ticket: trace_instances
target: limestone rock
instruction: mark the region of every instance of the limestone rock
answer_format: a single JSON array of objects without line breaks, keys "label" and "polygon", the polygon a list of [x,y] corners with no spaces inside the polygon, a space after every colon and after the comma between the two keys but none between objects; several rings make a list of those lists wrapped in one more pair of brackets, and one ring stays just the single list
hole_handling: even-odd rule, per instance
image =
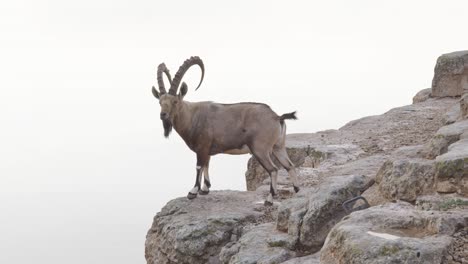
[{"label": "limestone rock", "polygon": [[403,158],[395,160],[390,160],[385,163],[379,171],[376,177],[376,182],[379,186],[379,191],[386,199],[393,200],[402,200],[412,202],[420,195],[429,193],[434,190],[435,166],[435,162],[430,160],[420,159],[412,159]]},{"label": "limestone rock", "polygon": [[434,73],[434,77],[432,83],[432,97],[461,96],[464,92],[464,90],[468,90],[468,51],[458,51],[460,52],[455,52],[441,55],[438,59],[435,68]]},{"label": "limestone rock", "polygon": [[330,229],[347,214],[342,207],[343,202],[360,195],[363,187],[368,183],[369,179],[362,176],[347,176],[341,177],[337,176],[328,178],[318,187],[303,190],[297,194],[294,198],[284,201],[278,208],[277,229],[285,231],[297,241],[296,246],[309,251],[317,251],[323,243]]},{"label": "limestone rock", "polygon": [[436,158],[436,171],[437,191],[443,193],[450,193],[457,192],[465,196],[468,196],[468,139],[461,139],[448,147],[448,152]]},{"label": "limestone rock", "polygon": [[282,263],[283,264],[320,264],[320,252],[317,252],[317,253],[305,256],[294,258]]},{"label": "limestone rock", "polygon": [[434,159],[436,157],[447,152],[449,145],[459,140],[461,135],[466,131],[468,131],[468,120],[464,120],[445,126],[441,127],[428,143],[427,142],[426,147],[425,151],[426,153],[426,158]]},{"label": "limestone rock", "polygon": [[453,235],[454,240],[450,248],[449,249],[449,255],[451,256],[452,260],[447,262],[447,263],[452,264],[464,263],[468,263],[468,227],[464,227],[466,228],[460,230]]},{"label": "limestone rock", "polygon": [[236,242],[226,245],[221,252],[221,259],[222,263],[231,264],[237,263],[250,264],[270,264],[281,263],[295,256],[297,253],[287,248],[291,248],[290,242],[288,234],[277,231],[273,223],[268,223],[255,226],[253,226],[243,231],[242,237]]},{"label": "limestone rock", "polygon": [[261,221],[265,216],[263,212],[263,198],[252,192],[227,191],[213,192],[206,196],[201,196],[193,200],[188,200],[185,196],[171,201],[155,216],[152,227],[148,232],[145,245],[145,256],[148,264],[183,263],[195,264],[200,263],[219,263],[218,254],[223,246],[239,237],[243,226]]},{"label": "limestone rock", "polygon": [[423,102],[430,98],[432,90],[431,88],[427,88],[420,91],[413,97],[413,104],[414,104],[418,103]]},{"label": "limestone rock", "polygon": [[448,125],[454,123],[461,118],[462,114],[461,113],[461,109],[460,104],[455,104],[444,114],[443,119],[443,121],[444,125]]},{"label": "limestone rock", "polygon": [[427,211],[432,210],[442,211],[455,210],[459,210],[468,211],[468,198],[466,198],[456,194],[435,194],[419,196],[416,201],[415,205],[418,209]]},{"label": "limestone rock", "polygon": [[451,214],[434,213],[415,210],[411,205],[401,202],[372,207],[366,210],[356,212],[346,217],[331,230],[321,251],[320,263],[357,263],[362,264],[373,263],[445,263],[450,256],[448,252],[453,240],[450,236],[460,227],[468,224],[468,215],[455,217]]},{"label": "limestone rock", "polygon": [[468,119],[468,93],[465,93],[461,98],[460,102],[461,114],[461,118],[466,119]]}]

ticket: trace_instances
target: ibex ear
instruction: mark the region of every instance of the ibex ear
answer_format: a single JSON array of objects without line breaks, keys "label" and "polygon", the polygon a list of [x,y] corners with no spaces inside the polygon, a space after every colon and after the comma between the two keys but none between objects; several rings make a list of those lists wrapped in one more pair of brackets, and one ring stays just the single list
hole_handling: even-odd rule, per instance
[{"label": "ibex ear", "polygon": [[182,99],[186,94],[188,90],[188,87],[186,83],[184,82],[183,82],[180,88],[179,97],[180,98]]},{"label": "ibex ear", "polygon": [[160,95],[157,90],[156,90],[154,86],[152,88],[152,92],[154,96],[155,97],[159,100],[160,99]]}]

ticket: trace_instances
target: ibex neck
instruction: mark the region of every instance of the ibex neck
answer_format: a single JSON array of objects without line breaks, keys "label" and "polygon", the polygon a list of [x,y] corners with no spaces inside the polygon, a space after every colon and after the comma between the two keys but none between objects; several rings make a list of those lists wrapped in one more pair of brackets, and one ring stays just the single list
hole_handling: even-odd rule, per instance
[{"label": "ibex neck", "polygon": [[179,135],[187,142],[188,136],[189,138],[190,129],[192,121],[191,107],[190,102],[183,101],[179,102],[182,104],[180,110],[174,119],[174,125],[173,123],[174,128]]}]

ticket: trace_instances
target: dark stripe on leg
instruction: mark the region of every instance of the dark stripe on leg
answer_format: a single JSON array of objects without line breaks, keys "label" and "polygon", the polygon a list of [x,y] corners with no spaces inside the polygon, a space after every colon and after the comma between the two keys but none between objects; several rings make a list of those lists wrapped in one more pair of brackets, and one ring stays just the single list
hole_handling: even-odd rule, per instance
[{"label": "dark stripe on leg", "polygon": [[197,168],[196,171],[196,179],[194,187],[198,187],[198,189],[200,189],[201,181],[201,171],[202,173],[201,169]]},{"label": "dark stripe on leg", "polygon": [[211,186],[210,181],[209,181],[206,179],[204,179],[204,183],[209,189]]},{"label": "dark stripe on leg", "polygon": [[270,194],[271,192],[272,196],[275,196],[276,195],[274,190],[273,187],[272,182],[272,178],[270,174]]}]

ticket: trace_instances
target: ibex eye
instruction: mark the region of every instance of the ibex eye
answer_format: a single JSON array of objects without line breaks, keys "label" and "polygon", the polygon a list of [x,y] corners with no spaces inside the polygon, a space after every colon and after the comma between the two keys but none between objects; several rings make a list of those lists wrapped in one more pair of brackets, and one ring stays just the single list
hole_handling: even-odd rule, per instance
[{"label": "ibex eye", "polygon": [[173,104],[177,104],[178,102],[179,101],[174,101]]}]

